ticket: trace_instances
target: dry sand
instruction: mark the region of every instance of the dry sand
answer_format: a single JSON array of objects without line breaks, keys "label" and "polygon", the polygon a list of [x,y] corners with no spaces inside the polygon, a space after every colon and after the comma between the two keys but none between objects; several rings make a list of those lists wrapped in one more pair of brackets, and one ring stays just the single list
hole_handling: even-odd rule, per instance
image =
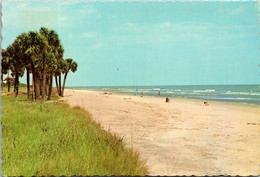
[{"label": "dry sand", "polygon": [[112,94],[114,95],[103,95],[96,91],[88,91],[70,90],[66,89],[64,98],[72,106],[80,106],[85,108],[93,117],[96,122],[100,122],[103,128],[123,138],[127,146],[132,147],[140,153],[141,158],[145,160],[150,171],[150,175],[260,175],[260,106],[251,106],[227,103],[215,102],[209,102],[209,106],[203,106],[203,101],[196,100],[176,99],[171,99],[169,103],[165,103],[165,97],[146,97]]}]

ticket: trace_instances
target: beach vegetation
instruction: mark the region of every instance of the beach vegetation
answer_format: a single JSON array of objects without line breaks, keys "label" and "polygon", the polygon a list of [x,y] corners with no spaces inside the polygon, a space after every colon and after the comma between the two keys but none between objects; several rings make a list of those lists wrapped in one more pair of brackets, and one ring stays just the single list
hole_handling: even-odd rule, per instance
[{"label": "beach vegetation", "polygon": [[[9,71],[14,78],[14,86],[15,98],[19,97],[18,96],[19,90],[19,77],[22,77],[26,70],[27,98],[35,101],[40,99],[44,101],[46,100],[50,100],[52,92],[53,78],[55,76],[56,83],[56,87],[59,95],[63,96],[66,78],[69,71],[76,72],[78,64],[70,58],[66,59],[63,58],[64,50],[58,35],[54,30],[50,30],[44,27],[43,27],[38,31],[30,31],[19,35],[12,44],[10,44],[7,48],[2,50],[2,86],[3,84],[3,74],[8,74],[6,79],[8,86],[8,90],[10,93],[10,78]],[[64,75],[63,87],[61,85],[61,79],[63,73]],[[32,84],[30,84],[30,74],[32,77]]]},{"label": "beach vegetation", "polygon": [[2,161],[2,175],[7,176],[65,176],[88,176],[99,175],[103,176],[108,175],[121,175],[142,176],[147,174],[147,169],[142,161],[139,160],[138,154],[134,152],[131,148],[126,148],[121,137],[121,139],[103,130],[100,125],[94,122],[90,115],[79,107],[71,108],[60,100],[54,100],[59,97],[52,97],[53,100],[44,103],[27,101],[27,95],[22,95],[15,99],[13,96],[2,96],[2,149],[1,153]]}]

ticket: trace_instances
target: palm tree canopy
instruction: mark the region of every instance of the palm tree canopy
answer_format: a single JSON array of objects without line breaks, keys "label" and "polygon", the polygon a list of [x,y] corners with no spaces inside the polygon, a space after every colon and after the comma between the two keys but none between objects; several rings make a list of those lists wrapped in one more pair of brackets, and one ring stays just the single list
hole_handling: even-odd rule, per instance
[{"label": "palm tree canopy", "polygon": [[1,65],[1,70],[2,74],[7,74],[7,72],[9,69],[10,68],[9,63],[9,59],[7,51],[4,49],[3,49],[1,53],[2,53],[2,58],[1,62],[2,60]]},{"label": "palm tree canopy", "polygon": [[28,36],[28,49],[27,47],[26,53],[27,55],[31,55],[35,56],[41,54],[46,46],[49,44],[47,42],[38,32],[34,31],[29,31]]},{"label": "palm tree canopy", "polygon": [[60,44],[58,48],[58,50],[57,48],[55,55],[56,53],[56,57],[58,60],[63,58],[64,50],[63,46]]},{"label": "palm tree canopy", "polygon": [[[23,76],[25,68],[27,71],[27,81],[31,72],[34,83],[34,92],[35,100],[42,96],[43,100],[45,100],[46,94],[46,82],[52,89],[52,78],[55,73],[56,85],[59,90],[59,95],[63,95],[66,78],[69,71],[76,72],[78,64],[72,60],[74,59],[69,58],[65,60],[63,59],[64,49],[59,38],[58,34],[53,30],[49,30],[48,28],[43,27],[38,31],[30,31],[26,33],[22,33],[18,36],[16,38],[13,43],[6,48],[6,50],[2,49],[2,74],[6,74],[10,70],[12,71],[11,75],[15,77],[15,83],[16,96],[18,95],[19,81],[19,77]],[[61,93],[61,74],[64,74],[63,90]],[[28,93],[28,99],[30,90],[27,87]],[[57,76],[59,79],[59,84],[57,84]],[[43,88],[41,93],[40,91],[41,87]],[[31,83],[27,82],[27,86]],[[48,92],[51,93],[51,89]]]},{"label": "palm tree canopy", "polygon": [[47,69],[50,71],[55,70],[58,68],[57,63],[57,59],[56,59],[54,54],[52,53],[47,53],[47,55],[46,60],[47,58],[46,63],[48,67]]},{"label": "palm tree canopy", "polygon": [[56,70],[63,73],[66,72],[67,68],[67,62],[66,64],[65,60],[61,59],[60,61],[59,59],[57,63],[58,69]]},{"label": "palm tree canopy", "polygon": [[48,30],[47,28],[43,27],[40,30],[40,34],[44,37],[48,44],[51,48],[49,49],[52,50],[47,52],[52,52],[57,49],[60,45],[60,40],[58,34],[53,30]]},{"label": "palm tree canopy", "polygon": [[71,71],[74,73],[77,69],[78,64],[75,62],[73,62],[71,66]]},{"label": "palm tree canopy", "polygon": [[65,60],[66,64],[64,70],[65,73],[70,71],[70,69],[73,73],[74,72],[77,70],[77,63],[72,60],[74,59],[69,58]]},{"label": "palm tree canopy", "polygon": [[9,56],[9,60],[10,64],[14,66],[15,67],[23,66],[23,55],[22,51],[21,40],[17,38],[12,44],[7,47],[7,52]]}]

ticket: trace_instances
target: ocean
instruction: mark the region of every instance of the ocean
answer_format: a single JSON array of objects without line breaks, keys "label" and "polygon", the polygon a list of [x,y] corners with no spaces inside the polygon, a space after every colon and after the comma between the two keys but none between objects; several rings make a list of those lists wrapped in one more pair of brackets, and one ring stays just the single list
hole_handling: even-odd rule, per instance
[{"label": "ocean", "polygon": [[72,89],[85,90],[91,90],[111,92],[121,93],[122,94],[141,95],[142,91],[146,96],[158,96],[158,92],[160,92],[160,96],[162,97],[185,98],[194,99],[209,100],[229,102],[233,102],[245,104],[251,104],[260,106],[260,85],[192,85],[188,86],[187,85],[183,86],[121,86],[99,87],[68,87]]}]

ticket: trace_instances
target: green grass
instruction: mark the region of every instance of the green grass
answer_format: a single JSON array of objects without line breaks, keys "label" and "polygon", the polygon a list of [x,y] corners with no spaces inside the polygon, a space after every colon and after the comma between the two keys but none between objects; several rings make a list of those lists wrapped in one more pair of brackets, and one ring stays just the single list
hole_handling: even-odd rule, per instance
[{"label": "green grass", "polygon": [[35,103],[26,101],[26,96],[19,96],[19,100],[15,102],[13,96],[2,96],[2,115],[1,119],[2,125],[2,175],[7,176],[30,176],[34,175],[39,176],[48,176],[52,175],[56,176],[89,175],[144,175],[148,174],[145,165],[139,159],[137,154],[131,149],[126,148],[121,140],[101,129],[100,125],[96,124],[87,113],[79,108],[71,108],[66,104],[52,102],[40,103]]},{"label": "green grass", "polygon": [[[20,83],[19,86],[19,92],[27,92],[27,85],[26,84]],[[6,91],[7,92],[8,91],[8,87],[6,83],[5,85],[3,82],[3,87],[1,89],[2,91]],[[14,90],[14,86],[12,82],[10,85],[10,91],[12,92]]]},{"label": "green grass", "polygon": [[[19,87],[18,99],[21,101],[21,99],[19,99],[19,97],[23,96],[22,97],[22,101],[28,101],[27,97],[24,97],[24,95],[27,95],[27,85],[25,84],[21,83],[20,82]],[[3,87],[1,87],[1,92],[2,90],[3,95],[13,95],[14,97],[15,93],[14,90],[13,92],[14,87],[12,83],[10,87],[10,92],[8,92],[8,89],[7,84],[3,84]],[[56,100],[62,97],[58,96],[56,89],[57,88],[52,88],[53,91],[52,92],[51,100]],[[32,86],[31,88],[31,95],[32,93]],[[30,97],[30,99],[29,102],[31,99]]]}]

